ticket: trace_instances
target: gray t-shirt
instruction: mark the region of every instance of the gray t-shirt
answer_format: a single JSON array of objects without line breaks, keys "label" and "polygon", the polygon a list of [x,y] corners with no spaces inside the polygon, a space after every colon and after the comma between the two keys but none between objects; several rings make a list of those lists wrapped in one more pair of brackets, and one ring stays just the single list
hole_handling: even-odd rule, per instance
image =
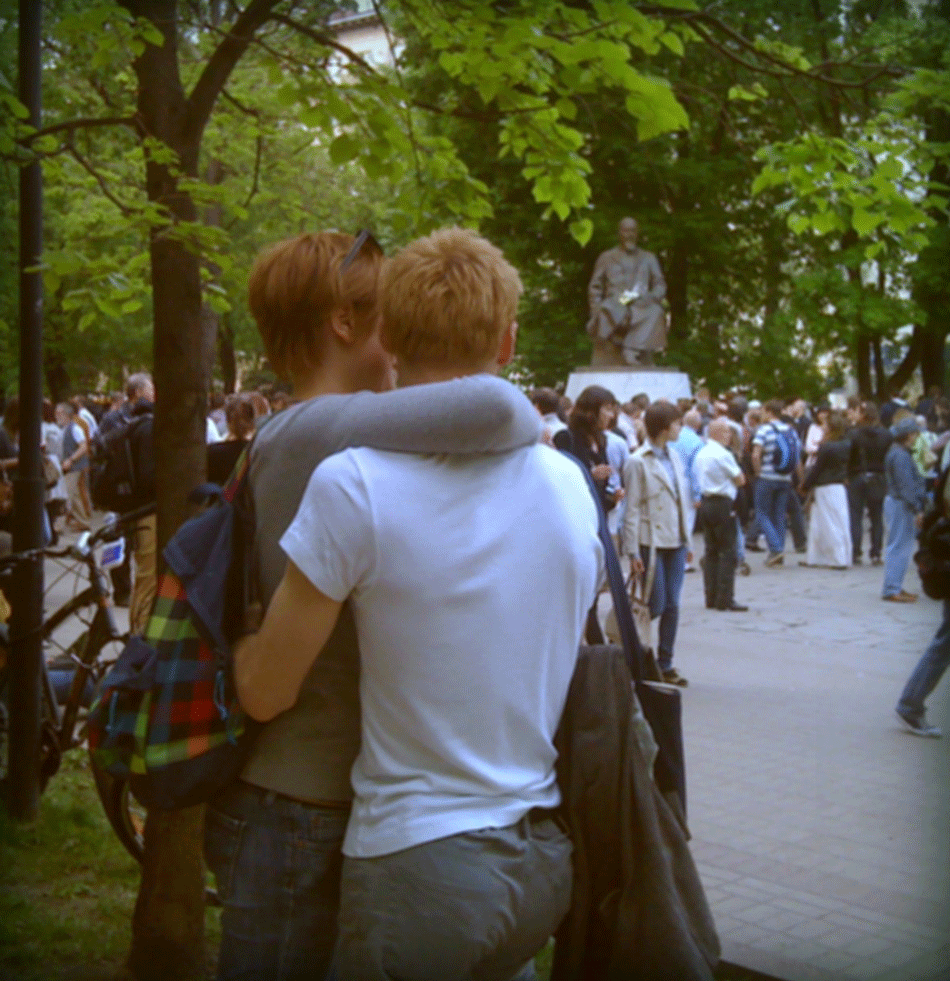
[{"label": "gray t-shirt", "polygon": [[[249,477],[255,508],[258,575],[263,601],[268,603],[284,573],[286,558],[278,542],[294,518],[313,469],[326,457],[348,447],[364,446],[400,452],[468,454],[504,452],[536,442],[541,432],[541,418],[526,397],[509,383],[489,375],[477,375],[437,384],[413,387],[380,394],[366,392],[317,398],[278,413],[261,428],[254,445]],[[241,777],[247,782],[308,803],[348,802],[351,798],[350,769],[359,749],[358,652],[354,622],[347,603],[332,636],[303,683],[298,703],[263,727]]]}]

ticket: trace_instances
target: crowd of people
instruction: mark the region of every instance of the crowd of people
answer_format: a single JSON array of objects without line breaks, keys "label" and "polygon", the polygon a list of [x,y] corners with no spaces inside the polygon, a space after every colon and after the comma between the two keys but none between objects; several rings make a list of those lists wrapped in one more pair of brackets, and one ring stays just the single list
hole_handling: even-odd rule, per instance
[{"label": "crowd of people", "polygon": [[[925,510],[940,505],[946,482],[938,482],[950,465],[950,400],[934,388],[912,408],[897,392],[881,406],[852,396],[840,410],[823,402],[811,407],[801,397],[760,401],[732,393],[714,400],[701,388],[695,398],[653,402],[644,393],[621,405],[610,391],[593,385],[580,393],[575,403],[551,389],[537,389],[530,395],[543,420],[545,440],[576,455],[590,470],[622,551],[629,555],[633,579],[645,579],[652,616],[660,618],[656,653],[663,680],[683,686],[688,682],[671,664],[684,573],[690,571],[693,534],[704,535],[702,566],[706,608],[746,613],[734,594],[736,573],[751,574],[747,552],[766,552],[763,568],[776,571],[784,565],[789,534],[801,565],[839,570],[864,563],[865,548],[871,565],[883,567],[881,597],[885,602],[914,603],[919,596],[903,588]],[[944,620],[896,708],[901,719],[917,735],[940,736],[940,729],[927,723],[924,702],[950,661],[950,622],[945,604]],[[597,631],[592,617],[587,636]]]},{"label": "crowd of people", "polygon": [[[897,397],[881,408],[854,399],[842,412],[796,399],[759,402],[737,394],[714,401],[705,390],[677,404],[640,395],[622,406],[607,388],[590,386],[572,404],[550,388],[524,395],[495,376],[515,353],[519,275],[492,244],[465,229],[448,229],[411,243],[388,259],[369,235],[301,234],[263,252],[250,276],[249,302],[271,365],[291,388],[268,402],[259,392],[212,399],[207,426],[209,475],[221,483],[253,437],[249,481],[256,512],[255,565],[267,615],[235,651],[235,681],[243,707],[263,725],[241,776],[208,807],[205,848],[223,906],[218,978],[280,977],[519,979],[533,977],[533,960],[571,903],[571,844],[560,815],[554,743],[581,639],[602,640],[596,607],[606,559],[598,533],[598,503],[657,624],[655,654],[662,681],[685,687],[674,659],[683,577],[700,565],[707,608],[734,614],[748,610],[735,596],[736,574],[752,572],[746,554],[765,550],[764,569],[779,571],[785,562],[787,528],[804,564],[841,569],[868,559],[883,566],[883,600],[913,602],[903,583],[928,483],[950,459],[948,402],[937,394],[913,410]],[[42,437],[50,466],[50,532],[89,527],[89,462],[112,429],[133,424],[144,498],[154,494],[152,379],[139,372],[103,414],[81,400],[50,406]],[[899,703],[897,712],[917,734],[940,735],[926,722],[923,704],[950,656],[950,604],[944,603],[944,624]],[[155,588],[155,525],[151,517],[135,529],[131,629],[143,629]],[[0,470],[16,466],[16,403],[9,400],[0,441]],[[704,555],[694,564],[693,536],[702,531]]]}]

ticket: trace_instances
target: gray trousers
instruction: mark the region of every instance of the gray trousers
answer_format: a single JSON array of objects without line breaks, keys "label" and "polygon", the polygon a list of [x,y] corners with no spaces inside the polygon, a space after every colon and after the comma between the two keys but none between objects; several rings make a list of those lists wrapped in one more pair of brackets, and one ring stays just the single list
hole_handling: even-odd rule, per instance
[{"label": "gray trousers", "polygon": [[556,821],[527,816],[513,826],[458,834],[378,858],[344,858],[336,967],[341,981],[510,981],[545,944],[567,912],[571,896],[572,870],[570,841]]}]

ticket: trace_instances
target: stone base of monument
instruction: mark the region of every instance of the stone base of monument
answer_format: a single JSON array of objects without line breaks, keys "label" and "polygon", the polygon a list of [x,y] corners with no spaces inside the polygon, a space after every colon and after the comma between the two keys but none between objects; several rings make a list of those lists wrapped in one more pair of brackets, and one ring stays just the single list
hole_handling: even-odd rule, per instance
[{"label": "stone base of monument", "polygon": [[665,399],[675,403],[678,398],[690,398],[692,394],[688,375],[674,368],[634,366],[628,367],[581,367],[571,373],[564,393],[573,400],[589,385],[599,385],[611,391],[620,403],[626,403],[637,394],[644,393],[652,400]]}]

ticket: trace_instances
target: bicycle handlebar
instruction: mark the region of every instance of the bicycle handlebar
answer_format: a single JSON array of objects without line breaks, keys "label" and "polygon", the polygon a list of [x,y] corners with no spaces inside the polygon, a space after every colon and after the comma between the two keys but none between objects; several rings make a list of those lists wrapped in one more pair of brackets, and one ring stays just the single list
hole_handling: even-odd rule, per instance
[{"label": "bicycle handlebar", "polygon": [[110,538],[117,538],[125,527],[133,524],[142,518],[155,513],[156,507],[154,502],[121,515],[116,515],[94,533],[85,532],[75,543],[61,547],[53,547],[49,546],[13,553],[0,559],[0,571],[38,557],[47,558],[72,558],[85,561],[93,554],[93,548],[101,542]]}]

